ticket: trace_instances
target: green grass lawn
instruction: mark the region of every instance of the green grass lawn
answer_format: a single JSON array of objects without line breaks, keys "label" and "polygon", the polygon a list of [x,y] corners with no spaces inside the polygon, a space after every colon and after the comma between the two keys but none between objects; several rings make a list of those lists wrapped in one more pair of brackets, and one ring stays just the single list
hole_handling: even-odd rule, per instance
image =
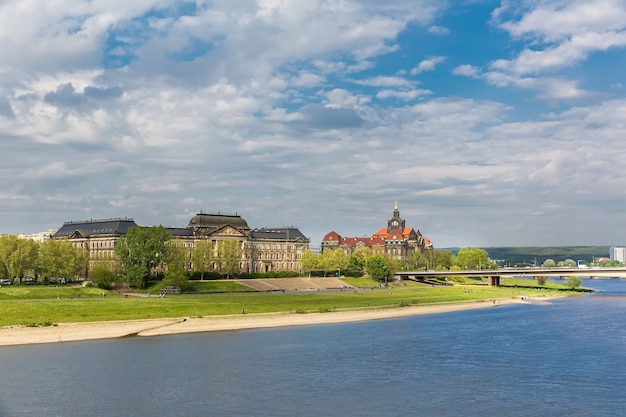
[{"label": "green grass lawn", "polygon": [[479,302],[495,298],[555,294],[557,290],[515,287],[461,286],[431,286],[410,285],[395,287],[391,290],[362,290],[332,293],[260,293],[252,292],[211,293],[210,287],[216,283],[207,283],[204,288],[197,289],[196,293],[168,296],[162,299],[157,296],[147,297],[124,296],[108,290],[105,298],[101,289],[64,286],[57,287],[45,286],[5,286],[0,289],[0,326],[13,325],[49,325],[53,323],[123,320],[175,317],[199,317],[215,315],[240,314],[243,308],[249,314],[275,312],[306,313],[311,312],[324,312],[349,309],[392,307],[475,300]]},{"label": "green grass lawn", "polygon": [[[205,281],[189,281],[184,290],[185,293],[200,294],[227,293],[250,292],[257,292],[252,288],[230,280],[207,280]],[[141,290],[141,293],[159,294],[161,289],[162,289],[168,285],[162,282],[157,282],[152,284],[145,289]]]},{"label": "green grass lawn", "polygon": [[61,298],[65,299],[70,298],[102,298],[104,292],[108,296],[115,296],[116,294],[109,291],[105,291],[94,287],[80,287],[67,284],[58,286],[50,285],[38,285],[4,286],[0,287],[0,301],[5,300],[40,300]]},{"label": "green grass lawn", "polygon": [[366,277],[352,278],[347,278],[347,277],[340,280],[356,288],[371,288],[380,286],[381,283],[372,279]]},{"label": "green grass lawn", "polygon": [[[537,281],[533,280],[518,278],[505,278],[507,279],[502,279],[501,284],[508,287],[537,287],[538,285]],[[562,284],[550,281],[547,281],[542,287],[547,289],[560,290],[566,290],[570,288],[565,284],[567,280],[563,280]]]}]

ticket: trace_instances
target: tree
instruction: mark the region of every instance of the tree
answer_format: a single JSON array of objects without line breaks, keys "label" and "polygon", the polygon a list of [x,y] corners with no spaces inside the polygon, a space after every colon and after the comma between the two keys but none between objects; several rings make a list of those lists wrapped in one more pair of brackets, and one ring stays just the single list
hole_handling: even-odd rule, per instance
[{"label": "tree", "polygon": [[387,276],[389,277],[393,276],[396,272],[404,267],[404,262],[401,260],[396,258],[390,254],[386,253],[385,252],[382,256],[384,257],[387,262],[388,269]]},{"label": "tree", "polygon": [[350,271],[355,271],[362,272],[364,269],[364,263],[361,263],[359,259],[358,258],[353,256],[355,254],[353,254],[349,256],[347,269]]},{"label": "tree", "polygon": [[389,265],[387,261],[384,256],[378,254],[374,255],[367,259],[365,269],[369,276],[373,279],[379,281],[386,281],[389,273]]},{"label": "tree", "polygon": [[328,250],[324,250],[320,255],[319,265],[320,269],[324,271],[324,277],[326,277],[327,272],[332,268],[331,263],[332,265],[331,256],[332,251]]},{"label": "tree", "polygon": [[234,239],[228,238],[218,242],[217,255],[217,259],[218,267],[222,273],[226,274],[228,278],[229,278],[239,272],[239,267],[242,254],[242,249],[240,243]]},{"label": "tree", "polygon": [[555,263],[554,259],[546,259],[542,264],[543,267],[549,268],[557,266],[556,265],[556,261]]},{"label": "tree", "polygon": [[50,239],[41,244],[41,252],[39,260],[38,270],[41,276],[50,279],[55,280],[68,277],[72,278],[78,275],[84,274],[87,269],[88,263],[87,255],[85,250],[76,248],[69,241],[65,240]]},{"label": "tree", "polygon": [[39,254],[39,244],[33,240],[27,239],[20,239],[16,236],[12,235],[0,235],[0,276],[5,276],[9,279],[21,279],[27,273],[35,269],[36,264]]},{"label": "tree", "polygon": [[119,271],[129,285],[140,287],[144,287],[150,275],[152,269],[160,265],[166,253],[167,247],[167,243],[171,238],[171,234],[162,226],[145,227],[141,226],[137,226],[129,229],[126,235],[122,236],[115,249],[119,265]]},{"label": "tree", "polygon": [[185,287],[188,282],[187,266],[189,262],[189,255],[186,248],[182,242],[172,240],[168,242],[166,254],[164,258],[166,269],[164,275],[164,281],[169,284],[181,288]]},{"label": "tree", "polygon": [[434,263],[434,268],[438,270],[449,270],[455,263],[455,257],[453,253],[447,250],[435,249],[433,253]]},{"label": "tree", "polygon": [[418,270],[427,269],[428,265],[428,260],[426,255],[419,250],[415,250],[410,252],[408,256],[407,263],[407,268],[414,270]]},{"label": "tree", "polygon": [[488,254],[485,250],[477,248],[463,248],[459,250],[456,256],[456,265],[460,267],[462,270],[475,269],[492,269],[494,266],[488,257]]},{"label": "tree", "polygon": [[201,276],[201,280],[203,280],[205,272],[210,272],[213,268],[213,264],[215,259],[214,254],[214,249],[213,244],[209,241],[198,241],[194,246],[192,253],[192,262],[194,271],[200,272]]},{"label": "tree", "polygon": [[105,289],[111,289],[116,278],[116,273],[104,264],[96,264],[92,269],[90,273],[90,279],[98,288]]},{"label": "tree", "polygon": [[326,252],[328,255],[327,259],[325,259],[325,270],[330,271],[338,271],[339,275],[341,270],[346,270],[348,266],[348,258],[346,253],[342,248],[337,248],[330,252]]},{"label": "tree", "polygon": [[306,273],[310,276],[311,272],[312,271],[320,269],[320,264],[321,262],[320,255],[315,254],[308,249],[304,252],[303,252],[300,258],[300,264],[302,271]]},{"label": "tree", "polygon": [[579,278],[575,276],[570,276],[565,284],[573,290],[581,286],[582,284],[582,280]]},{"label": "tree", "polygon": [[348,260],[348,269],[358,271],[363,271],[364,269],[366,260],[371,257],[373,253],[371,247],[363,246],[356,249],[350,256]]},{"label": "tree", "polygon": [[17,244],[18,240],[17,236],[11,235],[6,235],[2,234],[4,235],[0,235],[0,264],[1,268],[0,271],[2,276],[12,280],[16,277],[15,273],[12,260],[13,254],[17,249]]}]

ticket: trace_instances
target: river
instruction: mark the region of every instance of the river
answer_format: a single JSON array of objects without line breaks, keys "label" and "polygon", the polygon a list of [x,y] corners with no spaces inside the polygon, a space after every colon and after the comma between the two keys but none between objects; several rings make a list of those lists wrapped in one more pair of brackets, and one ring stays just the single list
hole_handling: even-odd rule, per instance
[{"label": "river", "polygon": [[138,337],[54,344],[0,347],[0,417],[163,416],[292,416],[622,416],[626,409],[626,400],[622,390],[626,383],[626,280],[584,280],[584,286],[599,290],[595,294],[533,305],[504,305],[495,308],[364,322],[142,338]]}]

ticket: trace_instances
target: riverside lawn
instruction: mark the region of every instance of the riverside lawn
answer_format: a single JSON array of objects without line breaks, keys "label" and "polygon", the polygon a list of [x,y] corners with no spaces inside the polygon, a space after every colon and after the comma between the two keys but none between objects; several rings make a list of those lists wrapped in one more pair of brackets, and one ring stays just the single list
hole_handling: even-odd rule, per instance
[{"label": "riverside lawn", "polygon": [[[367,285],[367,289],[328,292],[274,293],[240,292],[209,294],[214,282],[197,282],[196,294],[170,295],[164,298],[156,296],[130,297],[101,289],[67,286],[61,287],[39,286],[0,287],[0,326],[19,325],[37,327],[62,323],[188,317],[200,317],[239,314],[245,309],[246,314],[279,312],[294,313],[325,312],[356,309],[369,309],[468,301],[485,302],[494,299],[508,299],[522,296],[533,297],[564,295],[565,286],[551,284],[549,288],[540,289],[527,287],[523,285],[537,286],[534,281],[512,279],[503,281],[504,287],[490,287],[483,285],[430,286],[411,283],[388,290],[372,290],[373,285]],[[378,284],[373,281],[358,281],[353,283],[346,279],[347,284]],[[226,286],[235,291],[240,285],[233,282]],[[224,289],[224,284],[218,284],[219,288]]]}]

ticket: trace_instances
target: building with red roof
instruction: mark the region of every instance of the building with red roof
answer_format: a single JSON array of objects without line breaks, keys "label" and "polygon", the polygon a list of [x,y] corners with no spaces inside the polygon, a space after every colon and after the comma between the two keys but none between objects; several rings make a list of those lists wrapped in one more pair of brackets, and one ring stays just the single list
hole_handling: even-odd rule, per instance
[{"label": "building with red roof", "polygon": [[394,206],[393,216],[388,220],[387,227],[382,228],[376,232],[370,237],[343,237],[334,231],[332,231],[325,235],[321,243],[322,251],[333,250],[337,248],[342,248],[349,256],[357,249],[361,247],[367,247],[371,248],[374,254],[387,254],[396,259],[407,260],[409,254],[413,251],[418,250],[422,252],[426,250],[430,250],[433,246],[430,240],[422,235],[419,231],[405,225],[405,220],[401,218],[398,207],[397,201]]}]

